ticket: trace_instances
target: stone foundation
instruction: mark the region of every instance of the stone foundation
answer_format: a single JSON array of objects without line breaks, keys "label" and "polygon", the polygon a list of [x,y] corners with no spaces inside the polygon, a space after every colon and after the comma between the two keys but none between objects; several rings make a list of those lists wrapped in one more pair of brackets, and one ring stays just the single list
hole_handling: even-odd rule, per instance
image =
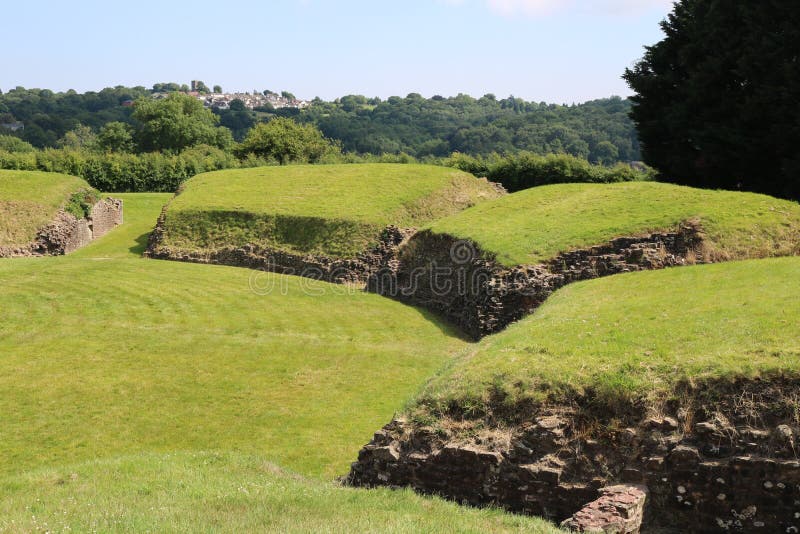
[{"label": "stone foundation", "polygon": [[145,256],[150,258],[206,264],[215,264],[249,268],[278,273],[305,277],[335,283],[365,284],[368,278],[377,271],[392,257],[396,256],[398,246],[415,231],[391,226],[382,231],[376,246],[350,259],[331,258],[319,255],[303,255],[250,244],[239,247],[229,247],[213,250],[182,250],[172,248],[164,244],[164,219],[166,212],[166,206],[155,229],[150,237]]},{"label": "stone foundation", "polygon": [[27,245],[0,247],[0,257],[29,257],[68,254],[88,244],[93,240],[102,236],[123,222],[123,200],[108,198],[98,202],[93,206],[89,217],[80,219],[63,210],[59,211],[54,220],[40,231],[35,240]]},{"label": "stone foundation", "polygon": [[[800,527],[800,464],[797,453],[797,393],[800,382],[775,380],[771,382],[750,381],[733,384],[704,384],[683,392],[684,404],[669,403],[660,415],[591,415],[593,401],[584,398],[569,406],[555,406],[532,411],[511,424],[441,418],[435,426],[422,426],[399,418],[384,427],[360,453],[347,479],[352,486],[407,487],[475,506],[496,505],[511,511],[545,517],[556,522],[585,523],[591,517],[612,522],[635,517],[638,500],[609,495],[609,485],[636,485],[649,492],[644,511],[643,532],[797,532]],[[641,406],[625,411],[630,414],[646,411]],[[708,397],[713,390],[721,396]],[[614,529],[601,532],[629,532]]]},{"label": "stone foundation", "polygon": [[627,272],[683,265],[699,259],[696,251],[702,248],[702,235],[697,225],[686,223],[675,231],[636,237],[620,237],[605,245],[565,253],[544,264],[505,268],[471,242],[425,231],[415,234],[393,255],[387,255],[381,268],[369,278],[367,286],[370,291],[430,309],[442,315],[476,339],[499,331],[538,307],[556,290],[572,282]]}]

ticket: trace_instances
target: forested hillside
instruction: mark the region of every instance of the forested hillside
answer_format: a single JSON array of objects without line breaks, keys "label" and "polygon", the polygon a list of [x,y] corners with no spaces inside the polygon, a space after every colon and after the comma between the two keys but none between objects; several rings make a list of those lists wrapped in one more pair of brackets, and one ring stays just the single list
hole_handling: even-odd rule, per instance
[{"label": "forested hillside", "polygon": [[[220,125],[229,128],[236,140],[242,140],[253,125],[278,116],[290,117],[299,122],[315,124],[328,138],[340,141],[345,151],[365,154],[404,153],[417,157],[449,155],[453,152],[480,155],[526,151],[538,154],[567,153],[598,163],[639,160],[639,148],[633,124],[628,117],[630,102],[617,97],[593,101],[578,105],[563,105],[529,102],[513,97],[498,100],[493,94],[477,98],[465,95],[447,98],[436,96],[426,99],[416,93],[403,98],[391,97],[386,100],[350,95],[328,102],[317,99],[306,109],[287,108],[276,110],[266,107],[250,110],[236,102],[228,109],[215,110]],[[13,134],[39,148],[63,145],[65,135],[85,127],[83,133],[98,133],[104,125],[114,121],[137,125],[132,117],[133,101],[164,89],[165,84],[157,84],[153,89],[116,87],[80,94],[73,91],[58,93],[49,90],[17,88],[0,95],[0,124],[23,123],[24,127]]]},{"label": "forested hillside", "polygon": [[456,152],[479,155],[525,150],[540,154],[564,152],[600,163],[638,160],[639,152],[635,130],[628,117],[630,106],[626,100],[612,98],[569,106],[529,102],[513,97],[500,100],[489,94],[477,100],[465,94],[450,98],[435,97],[428,99],[412,93],[405,98],[391,97],[387,101],[370,100],[357,96],[348,96],[331,103],[318,102],[300,115],[300,119],[314,122],[329,137],[341,140],[345,150],[366,153],[405,152],[418,157],[428,155],[441,156]]}]

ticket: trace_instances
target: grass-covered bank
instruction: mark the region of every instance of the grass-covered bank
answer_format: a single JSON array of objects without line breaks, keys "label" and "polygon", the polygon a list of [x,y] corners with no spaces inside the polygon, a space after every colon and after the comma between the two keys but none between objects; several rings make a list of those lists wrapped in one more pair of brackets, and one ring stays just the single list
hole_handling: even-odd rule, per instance
[{"label": "grass-covered bank", "polygon": [[162,455],[144,454],[45,469],[0,479],[0,530],[4,532],[61,531],[170,532],[390,532],[394,533],[517,532],[548,534],[558,532],[553,526],[539,519],[506,514],[498,510],[466,509],[456,504],[419,496],[410,491],[370,490],[347,489],[293,475],[259,457],[228,453],[172,453]]},{"label": "grass-covered bank", "polygon": [[435,222],[430,227],[433,232],[472,240],[506,266],[537,263],[551,259],[560,253],[606,243],[617,236],[644,235],[656,231],[675,229],[682,222],[693,220],[701,225],[708,253],[725,258],[750,258],[800,253],[800,204],[759,194],[706,190],[649,182],[633,182],[614,184],[563,184],[538,187],[508,195]]},{"label": "grass-covered bank", "polygon": [[800,258],[781,258],[747,261],[627,274],[573,284],[558,291],[534,314],[498,334],[484,339],[468,355],[458,360],[429,384],[419,401],[418,411],[439,414],[454,412],[476,417],[488,413],[513,414],[518,406],[567,403],[589,392],[600,406],[640,406],[669,399],[681,383],[732,383],[735,378],[766,379],[783,376],[800,377]]},{"label": "grass-covered bank", "polygon": [[82,191],[90,189],[88,184],[80,178],[61,174],[32,171],[20,171],[0,170],[0,246],[24,245],[34,240],[39,230],[53,220],[60,208],[68,208],[72,196]]},{"label": "grass-covered bank", "polygon": [[382,230],[389,225],[418,226],[486,200],[498,197],[500,193],[485,181],[451,168],[411,164],[353,164],[349,165],[299,165],[222,171],[200,175],[185,183],[182,191],[170,204],[163,224],[164,236],[163,245],[178,250],[211,250],[252,244],[300,254],[317,254],[341,258],[353,257],[376,242]]},{"label": "grass-covered bank", "polygon": [[144,260],[138,257],[167,195],[121,195],[126,204],[126,224],[70,257],[0,261],[0,415],[0,473],[9,474],[36,468],[137,452],[222,449],[248,451],[305,474],[329,478],[344,473],[362,443],[454,352],[466,345],[423,312],[365,293],[342,293],[343,287],[258,272],[258,288],[274,281],[274,291],[267,296],[251,290],[251,270]]}]

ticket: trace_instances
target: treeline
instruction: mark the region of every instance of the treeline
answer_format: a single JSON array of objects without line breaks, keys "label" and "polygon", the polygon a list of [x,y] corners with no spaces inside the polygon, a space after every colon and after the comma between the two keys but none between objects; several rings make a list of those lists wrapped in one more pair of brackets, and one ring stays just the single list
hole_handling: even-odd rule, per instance
[{"label": "treeline", "polygon": [[[581,154],[544,154],[526,150],[511,151],[503,156],[493,151],[485,155],[427,153],[415,156],[404,151],[373,154],[345,150],[343,141],[326,137],[315,124],[278,116],[252,126],[240,142],[235,141],[229,129],[219,125],[220,120],[195,97],[180,92],[173,92],[160,99],[141,97],[135,101],[129,122],[113,121],[105,124],[96,131],[82,123],[67,132],[57,141],[58,148],[38,148],[16,136],[0,135],[0,168],[59,172],[83,177],[96,189],[108,192],[175,191],[181,182],[199,173],[229,168],[300,163],[351,163],[373,161],[409,162],[419,161],[456,167],[500,183],[512,191],[549,183],[570,182],[605,182],[646,179],[647,173],[636,171],[629,164],[604,165],[591,163]],[[602,159],[598,163],[612,163],[614,158]]]},{"label": "treeline", "polygon": [[570,106],[529,102],[513,97],[498,99],[490,94],[477,99],[464,95],[448,98],[436,96],[428,100],[417,94],[411,94],[404,98],[392,97],[385,101],[357,96],[347,96],[332,102],[314,101],[312,106],[300,112],[293,110],[278,110],[296,116],[297,120],[313,123],[328,137],[339,140],[346,151],[375,154],[404,152],[417,157],[432,156],[444,157],[454,152],[484,156],[494,153],[510,153],[525,151],[536,154],[565,153],[599,164],[636,161],[640,158],[636,131],[628,116],[631,103],[617,97]]},{"label": "treeline", "polygon": [[82,177],[94,188],[106,192],[175,192],[183,181],[199,173],[237,167],[266,165],[270,162],[251,157],[241,160],[218,148],[207,146],[197,146],[176,154],[158,153],[131,154],[127,153],[108,153],[71,149],[34,149],[27,151],[8,152],[0,149],[0,169],[33,170],[62,173]]},{"label": "treeline", "polygon": [[[2,149],[11,145],[6,136],[0,136],[0,169],[35,170],[68,174],[83,177],[92,187],[105,192],[174,192],[183,181],[197,174],[216,170],[281,164],[276,158],[248,152],[238,157],[219,148],[203,145],[190,148],[175,154],[163,153],[132,154],[128,153],[96,152],[79,149],[36,149],[30,145],[15,146],[18,150],[11,151]],[[326,151],[316,162],[322,164],[345,163],[427,163],[454,167],[501,184],[512,192],[530,187],[555,183],[583,182],[602,183],[653,179],[652,169],[636,169],[621,163],[611,167],[590,164],[585,160],[574,156],[553,154],[542,156],[530,153],[521,153],[509,156],[491,155],[485,158],[454,154],[446,158],[427,157],[418,159],[406,154],[362,155],[334,151]]]},{"label": "treeline", "polygon": [[[572,106],[530,102],[514,97],[499,99],[490,94],[479,98],[463,95],[447,98],[436,96],[427,99],[415,93],[404,98],[394,96],[384,100],[349,94],[330,103],[316,98],[310,107],[302,110],[293,108],[248,110],[238,101],[232,102],[231,109],[215,110],[216,125],[230,130],[233,140],[242,141],[256,124],[278,117],[291,118],[297,122],[316,126],[327,137],[338,141],[344,151],[360,154],[408,154],[414,157],[445,157],[455,152],[485,157],[493,153],[510,154],[523,151],[541,155],[553,153],[569,154],[598,164],[637,161],[640,155],[636,132],[628,116],[630,101],[615,97]],[[118,87],[80,94],[73,92],[57,93],[47,90],[17,88],[0,95],[0,124],[23,123],[25,128],[12,134],[38,148],[63,146],[68,133],[84,128],[97,135],[109,123],[124,124],[136,129],[133,101],[152,99],[153,92],[181,90],[179,84],[157,84],[151,89]]]}]

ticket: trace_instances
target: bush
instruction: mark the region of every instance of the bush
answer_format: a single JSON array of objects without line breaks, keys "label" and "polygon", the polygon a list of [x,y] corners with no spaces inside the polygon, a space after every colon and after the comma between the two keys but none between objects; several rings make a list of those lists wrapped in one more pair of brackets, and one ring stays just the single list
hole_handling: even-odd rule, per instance
[{"label": "bush", "polygon": [[36,149],[29,143],[17,137],[10,135],[0,135],[0,151],[4,151],[18,153],[27,153],[34,152]]},{"label": "bush", "polygon": [[587,160],[564,154],[551,154],[542,156],[527,152],[521,152],[517,154],[505,156],[492,155],[487,158],[475,157],[457,153],[453,154],[445,163],[459,169],[501,184],[511,192],[538,186],[559,183],[607,183],[628,181],[649,180],[653,178],[652,172],[647,170],[637,170],[628,165],[620,163],[612,167],[591,164]]},{"label": "bush", "polygon": [[288,118],[277,117],[266,123],[259,123],[249,131],[246,138],[235,150],[240,157],[245,158],[251,154],[263,158],[277,161],[282,165],[290,163],[317,163],[326,158],[334,158],[340,154],[341,150],[337,144],[325,138],[315,126],[308,124],[299,124]]},{"label": "bush", "polygon": [[0,150],[0,169],[37,170],[62,173],[82,177],[94,188],[107,192],[174,192],[183,181],[199,173],[236,167],[264,165],[265,161],[258,158],[250,158],[241,162],[232,155],[214,147],[200,145],[174,155],[158,153],[133,154],[125,153],[100,153],[63,149],[47,149],[30,153],[9,152]]}]

